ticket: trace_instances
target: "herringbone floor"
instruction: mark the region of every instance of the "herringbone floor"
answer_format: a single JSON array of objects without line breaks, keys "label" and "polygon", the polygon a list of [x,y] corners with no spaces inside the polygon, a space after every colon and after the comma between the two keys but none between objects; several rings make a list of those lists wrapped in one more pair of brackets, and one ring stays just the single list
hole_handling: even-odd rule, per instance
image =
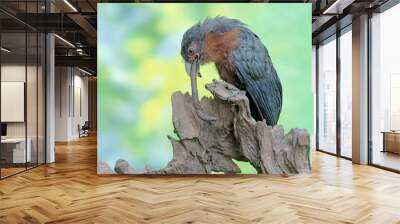
[{"label": "herringbone floor", "polygon": [[381,170],[373,167],[353,165],[348,161],[320,153],[313,153],[313,174],[308,176],[283,177],[279,176],[232,176],[228,177],[214,176],[168,177],[96,176],[96,139],[92,137],[80,141],[57,145],[57,163],[40,167],[7,179],[0,181],[0,223],[173,223],[374,223],[400,223],[400,175]]}]

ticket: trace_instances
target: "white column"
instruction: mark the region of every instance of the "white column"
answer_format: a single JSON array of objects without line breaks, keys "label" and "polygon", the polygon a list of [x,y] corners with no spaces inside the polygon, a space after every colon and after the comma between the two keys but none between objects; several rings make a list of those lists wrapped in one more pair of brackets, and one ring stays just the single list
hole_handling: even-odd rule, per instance
[{"label": "white column", "polygon": [[354,163],[361,164],[368,164],[368,15],[364,14],[357,18],[353,19],[352,30],[352,53],[353,51],[352,60],[352,71],[353,75],[352,86],[352,93],[353,97],[352,102],[352,159]]},{"label": "white column", "polygon": [[71,122],[71,106],[70,104],[72,100],[71,95],[71,87],[72,71],[71,73],[72,67],[58,66],[55,70],[55,130],[55,141],[67,141],[71,140],[70,132],[71,126],[70,128]]},{"label": "white column", "polygon": [[[55,45],[54,34],[50,33],[46,35],[46,163],[50,163],[55,162],[55,146],[54,142],[55,126]],[[51,1],[46,1],[46,12],[54,12],[54,6]]]},{"label": "white column", "polygon": [[54,51],[55,46],[54,39],[54,34],[47,34],[46,39],[47,50],[46,55],[47,65],[46,70],[47,68],[46,75],[47,73],[46,80],[46,84],[47,88],[46,95],[46,101],[47,105],[46,112],[47,117],[46,118],[46,146],[47,144],[46,153],[46,163],[51,163],[55,161],[55,147],[54,143],[55,125],[55,55]]}]

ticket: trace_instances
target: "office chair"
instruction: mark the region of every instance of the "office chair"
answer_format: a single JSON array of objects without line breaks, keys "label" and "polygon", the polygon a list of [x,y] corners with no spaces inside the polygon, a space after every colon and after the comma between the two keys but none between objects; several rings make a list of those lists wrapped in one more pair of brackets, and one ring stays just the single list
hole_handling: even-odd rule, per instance
[{"label": "office chair", "polygon": [[89,121],[85,121],[85,122],[80,128],[80,125],[78,125],[79,134],[79,138],[83,137],[87,137],[89,135],[89,131],[90,127]]}]

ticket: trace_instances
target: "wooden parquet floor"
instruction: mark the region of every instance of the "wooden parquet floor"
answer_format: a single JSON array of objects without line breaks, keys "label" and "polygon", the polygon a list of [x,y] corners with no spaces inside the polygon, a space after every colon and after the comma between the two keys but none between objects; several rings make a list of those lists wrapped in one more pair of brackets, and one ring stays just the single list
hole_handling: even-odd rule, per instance
[{"label": "wooden parquet floor", "polygon": [[67,144],[58,144],[56,148],[56,163],[40,167],[7,179],[0,181],[0,223],[211,223],[215,224],[226,223],[368,223],[375,224],[400,223],[400,175],[368,166],[352,165],[350,161],[336,158],[316,151],[313,155],[313,175],[285,177],[277,176],[233,176],[147,177],[119,176],[97,176],[96,171],[96,138],[90,137]]}]

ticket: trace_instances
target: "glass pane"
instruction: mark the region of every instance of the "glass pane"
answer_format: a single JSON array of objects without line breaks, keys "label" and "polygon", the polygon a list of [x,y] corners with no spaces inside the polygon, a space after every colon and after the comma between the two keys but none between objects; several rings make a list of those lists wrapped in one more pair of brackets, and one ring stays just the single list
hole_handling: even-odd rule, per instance
[{"label": "glass pane", "polygon": [[25,170],[26,161],[30,161],[30,153],[32,152],[26,150],[26,132],[25,105],[26,83],[26,36],[25,32],[3,32],[1,36],[1,43],[3,48],[8,50],[1,50],[1,66],[1,113],[2,135],[1,143],[2,177],[8,176]]},{"label": "glass pane", "polygon": [[[27,150],[31,152],[30,155],[30,162],[28,159],[27,167],[29,168],[33,167],[37,165],[37,160],[38,155],[37,148],[37,134],[38,130],[37,119],[37,102],[38,95],[37,82],[38,70],[37,66],[38,62],[38,36],[36,31],[28,29],[27,32],[27,78],[26,82],[27,88],[26,100],[27,108],[26,107],[27,115]],[[38,9],[38,5],[36,1],[27,2],[26,13],[37,13]],[[36,23],[38,21],[31,21],[32,23]]]},{"label": "glass pane", "polygon": [[400,34],[397,28],[400,21],[400,5],[397,5],[392,8],[380,14],[375,15],[372,19],[372,53],[372,78],[371,82],[372,86],[372,98],[371,102],[372,106],[371,116],[372,124],[371,130],[372,136],[372,163],[393,169],[400,170],[400,85],[400,65],[399,61],[400,43],[399,45]]},{"label": "glass pane", "polygon": [[[30,29],[23,22],[13,19],[0,11],[0,24],[1,64],[1,120],[2,138],[0,146],[0,174],[1,178],[11,175],[37,165],[39,163],[44,163],[45,159],[45,78],[44,72],[45,58],[45,35]],[[45,0],[35,1],[0,1],[0,7],[7,9],[15,14],[22,13],[41,13],[45,12]],[[30,20],[32,23],[39,22]]]},{"label": "glass pane", "polygon": [[341,68],[340,77],[340,109],[341,131],[341,155],[351,158],[352,156],[352,34],[351,30],[341,35],[340,40],[340,70]]},{"label": "glass pane", "polygon": [[45,56],[46,58],[45,49],[45,34],[39,34],[38,56],[39,60],[38,67],[38,80],[37,78],[38,84],[38,163],[41,164],[45,163],[45,68]]},{"label": "glass pane", "polygon": [[30,150],[30,159],[27,164],[28,168],[33,167],[37,165],[38,156],[37,149],[37,134],[38,130],[37,117],[37,109],[38,87],[37,89],[38,69],[37,65],[38,63],[38,48],[37,50],[38,41],[37,32],[28,32],[27,35],[27,50],[27,60],[28,58],[27,65],[27,97],[26,101],[27,105],[27,138],[28,150]]},{"label": "glass pane", "polygon": [[325,44],[319,46],[318,51],[318,77],[319,111],[318,110],[319,119],[318,124],[319,122],[319,149],[332,153],[336,153],[336,42],[334,38],[333,40]]}]

